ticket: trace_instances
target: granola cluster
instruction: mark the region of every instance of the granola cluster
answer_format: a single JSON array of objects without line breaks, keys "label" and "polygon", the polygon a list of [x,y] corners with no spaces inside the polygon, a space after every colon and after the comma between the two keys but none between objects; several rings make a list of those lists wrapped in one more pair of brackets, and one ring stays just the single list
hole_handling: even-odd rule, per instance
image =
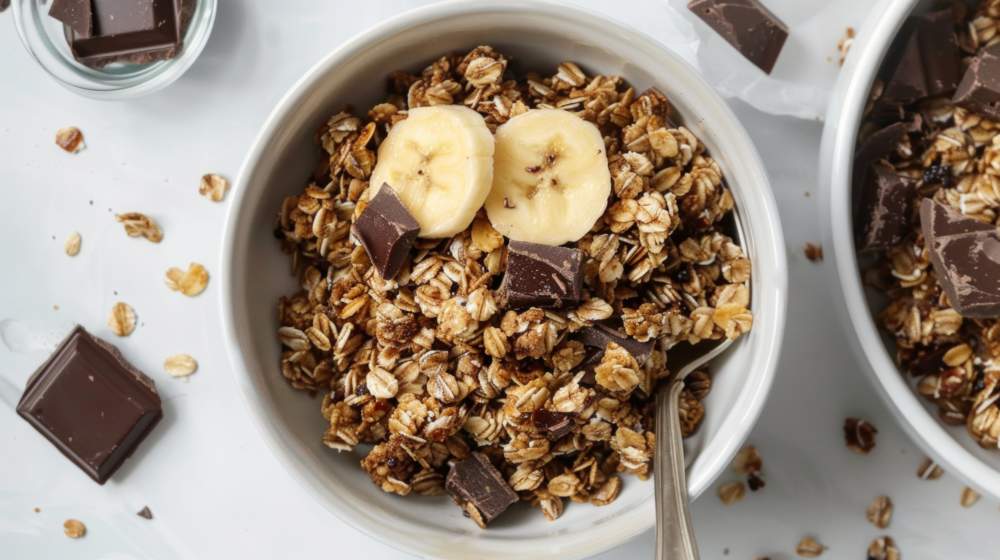
[{"label": "granola cluster", "polygon": [[[302,193],[284,199],[275,229],[302,289],[279,300],[281,372],[295,388],[323,394],[321,411],[329,426],[322,441],[334,450],[363,452],[362,467],[382,490],[402,495],[442,495],[449,465],[477,451],[485,453],[522,500],[537,506],[550,521],[560,517],[567,499],[603,506],[615,500],[622,486],[620,472],[650,477],[654,445],[654,387],[668,376],[668,351],[676,344],[738,337],[750,330],[750,260],[719,224],[734,208],[719,167],[693,132],[678,124],[667,99],[653,88],[639,94],[619,76],[589,76],[573,62],[562,63],[550,77],[531,73],[514,79],[505,56],[486,45],[462,55],[441,57],[418,74],[395,72],[389,78],[389,96],[363,114],[345,110],[332,116],[317,133],[325,157]],[[407,117],[408,108],[441,104],[463,104],[483,114],[491,130],[530,108],[560,107],[596,124],[604,137],[613,181],[612,195],[603,218],[575,246],[584,252],[584,302],[562,309],[504,309],[497,292],[506,264],[506,242],[481,212],[468,229],[446,240],[418,239],[405,268],[391,282],[380,277],[362,248],[349,235],[350,227],[366,206],[378,146],[390,128]],[[651,355],[638,357],[614,342],[597,354],[576,338],[578,331],[600,321],[638,342],[656,342]],[[706,371],[693,373],[682,396],[681,418],[685,436],[697,431],[712,382]]]},{"label": "granola cluster", "polygon": [[[996,448],[1000,434],[1000,319],[966,319],[952,307],[937,278],[920,229],[920,222],[914,205],[910,231],[904,240],[879,254],[866,273],[866,282],[885,294],[889,301],[879,316],[881,327],[895,339],[898,364],[917,379],[916,391],[936,404],[941,419],[951,425],[966,425],[969,434],[983,447]],[[917,184],[916,204],[928,197],[945,204],[967,216],[986,223],[996,224],[1000,209],[1000,124],[952,104],[950,97],[935,97],[898,108],[899,112],[887,121],[880,99],[885,84],[879,82],[874,86],[868,110],[868,120],[861,132],[862,139],[892,120],[906,123],[908,131],[887,160],[897,171]],[[964,21],[956,26],[958,41],[967,62],[981,50],[1000,41],[1000,0],[985,0],[967,14],[956,13]]]}]

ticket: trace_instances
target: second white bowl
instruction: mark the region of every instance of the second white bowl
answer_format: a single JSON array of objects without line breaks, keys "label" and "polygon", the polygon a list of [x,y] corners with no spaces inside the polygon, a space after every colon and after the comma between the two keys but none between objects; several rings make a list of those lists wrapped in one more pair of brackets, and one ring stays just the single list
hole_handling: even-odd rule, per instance
[{"label": "second white bowl", "polygon": [[347,104],[362,109],[383,98],[386,74],[397,68],[418,69],[445,53],[489,44],[512,56],[520,67],[550,71],[565,59],[575,61],[590,72],[622,75],[639,90],[656,85],[670,98],[691,129],[707,144],[723,168],[746,223],[748,248],[754,266],[753,289],[754,330],[713,366],[715,384],[706,404],[707,413],[698,438],[690,442],[689,490],[693,497],[702,493],[725,468],[744,441],[762,409],[773,378],[784,324],[787,276],[784,243],[774,202],[762,164],[747,134],[722,99],[687,65],[652,39],[597,15],[559,4],[534,1],[509,1],[492,3],[450,2],[409,12],[369,30],[327,56],[295,85],[270,116],[243,165],[227,218],[221,267],[222,317],[232,366],[255,423],[293,476],[305,484],[317,499],[344,521],[390,545],[424,556],[455,558],[574,558],[597,553],[652,527],[655,518],[652,483],[628,477],[618,500],[606,507],[571,504],[561,518],[551,524],[529,507],[510,512],[485,531],[479,529],[446,499],[400,498],[378,490],[358,466],[359,455],[334,453],[319,442],[325,426],[316,401],[290,388],[280,374],[274,305],[279,296],[295,290],[287,262],[271,232],[275,214],[284,196],[300,191],[318,156],[313,134],[319,124]]}]

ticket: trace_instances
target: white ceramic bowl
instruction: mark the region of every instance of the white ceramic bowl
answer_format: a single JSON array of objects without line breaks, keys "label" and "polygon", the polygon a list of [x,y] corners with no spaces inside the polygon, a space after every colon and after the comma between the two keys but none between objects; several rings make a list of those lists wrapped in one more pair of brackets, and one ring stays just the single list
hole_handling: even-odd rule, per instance
[{"label": "white ceramic bowl", "polygon": [[828,210],[823,216],[830,266],[835,266],[844,305],[837,307],[848,330],[855,333],[856,352],[865,357],[869,365],[868,371],[883,397],[913,439],[950,473],[957,475],[968,484],[1000,499],[1000,452],[980,448],[962,427],[949,426],[940,421],[933,405],[916,394],[909,379],[895,365],[892,341],[882,336],[874,319],[872,301],[862,285],[855,251],[851,210],[851,172],[858,131],[869,91],[884,57],[906,18],[915,11],[929,7],[932,2],[924,0],[885,0],[875,7],[866,24],[858,34],[831,103],[824,132],[820,178]]},{"label": "white ceramic bowl", "polygon": [[458,558],[577,558],[610,548],[651,527],[654,521],[653,484],[628,477],[620,497],[610,506],[570,505],[560,519],[550,524],[536,511],[524,506],[506,514],[486,531],[479,529],[445,498],[399,498],[377,489],[358,465],[359,455],[334,453],[319,442],[324,426],[317,402],[290,388],[279,373],[279,348],[276,338],[275,300],[296,287],[272,233],[274,217],[284,196],[300,191],[316,162],[315,129],[345,104],[364,108],[382,97],[387,72],[400,68],[419,69],[442,54],[488,43],[515,57],[522,66],[550,71],[562,60],[574,60],[590,71],[623,75],[640,90],[655,85],[665,93],[721,163],[748,226],[748,248],[754,264],[753,290],[754,329],[715,365],[715,382],[700,435],[691,445],[690,493],[697,497],[723,471],[748,434],[761,411],[773,378],[784,322],[787,270],[779,219],[764,170],[749,137],[725,103],[696,75],[695,71],[650,38],[591,13],[549,2],[517,0],[501,2],[449,2],[405,13],[366,32],[329,54],[293,87],[267,120],[241,171],[227,218],[221,267],[221,313],[232,366],[255,423],[293,477],[303,482],[311,493],[342,520],[388,544],[424,556]]}]

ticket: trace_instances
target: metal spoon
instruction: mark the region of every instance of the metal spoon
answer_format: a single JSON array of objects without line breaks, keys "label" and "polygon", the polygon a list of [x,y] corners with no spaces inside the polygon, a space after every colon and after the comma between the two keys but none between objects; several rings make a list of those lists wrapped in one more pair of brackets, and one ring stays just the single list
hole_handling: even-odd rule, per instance
[{"label": "metal spoon", "polygon": [[[656,560],[699,560],[699,554],[689,512],[689,497],[686,479],[686,468],[679,416],[679,401],[686,377],[718,356],[732,344],[732,339],[722,339],[703,342],[683,349],[676,347],[670,357],[669,363],[675,367],[677,372],[668,389],[662,387],[657,393],[655,429],[657,445],[654,461],[654,478],[656,509]],[[734,211],[734,240],[745,250],[743,232],[739,215]]]}]

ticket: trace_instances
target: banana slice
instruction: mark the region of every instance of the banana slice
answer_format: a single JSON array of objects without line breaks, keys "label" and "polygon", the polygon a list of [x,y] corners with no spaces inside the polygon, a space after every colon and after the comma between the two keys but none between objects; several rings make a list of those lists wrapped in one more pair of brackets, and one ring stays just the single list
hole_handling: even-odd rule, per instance
[{"label": "banana slice", "polygon": [[411,108],[406,119],[394,125],[379,148],[377,163],[371,175],[372,197],[385,184],[390,185],[420,226],[420,238],[443,238],[451,236],[468,227],[488,195],[492,184],[494,139],[482,116],[468,107],[454,105]]},{"label": "banana slice", "polygon": [[611,180],[603,139],[596,126],[571,113],[556,109],[534,109],[515,117],[496,130],[493,186],[485,205],[489,219],[497,231],[514,240],[551,245],[558,245],[577,240],[584,236],[604,213],[611,190]]}]

